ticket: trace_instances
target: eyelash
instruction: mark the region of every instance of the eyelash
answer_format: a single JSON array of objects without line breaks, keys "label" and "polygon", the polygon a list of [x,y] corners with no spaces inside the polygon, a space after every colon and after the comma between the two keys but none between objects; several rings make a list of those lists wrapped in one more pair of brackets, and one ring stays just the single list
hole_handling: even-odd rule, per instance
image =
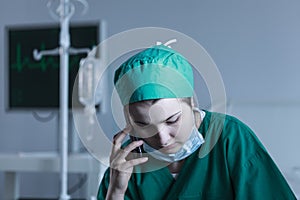
[{"label": "eyelash", "polygon": [[137,122],[135,122],[135,124],[141,127],[144,127],[148,125],[143,123]]},{"label": "eyelash", "polygon": [[[166,120],[166,124],[170,125],[175,124],[179,121],[180,117],[179,115],[174,121],[169,121],[171,120],[167,121]],[[135,122],[135,124],[141,127],[144,127],[148,125],[143,123],[137,122]]]},{"label": "eyelash", "polygon": [[173,121],[166,121],[167,124],[174,124],[178,122],[180,118],[180,116],[178,117]]}]

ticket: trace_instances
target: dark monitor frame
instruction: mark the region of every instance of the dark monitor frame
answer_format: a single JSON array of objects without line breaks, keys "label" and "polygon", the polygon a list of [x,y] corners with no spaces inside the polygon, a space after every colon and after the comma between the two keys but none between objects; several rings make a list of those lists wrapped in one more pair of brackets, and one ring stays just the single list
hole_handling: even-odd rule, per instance
[{"label": "dark monitor frame", "polygon": [[[13,25],[9,25],[5,27],[5,45],[4,49],[6,49],[4,56],[5,66],[4,65],[5,81],[4,89],[5,95],[5,109],[8,113],[8,111],[59,111],[59,83],[58,86],[58,95],[57,99],[58,99],[57,105],[46,106],[33,106],[35,105],[29,106],[15,106],[11,105],[10,96],[11,95],[10,90],[11,85],[10,84],[10,76],[11,72],[10,65],[10,46],[9,35],[10,31],[15,30],[33,30],[31,31],[38,30],[59,29],[58,34],[60,30],[59,27],[59,23],[49,23],[45,24],[29,24]],[[97,31],[97,37],[94,45],[89,47],[85,46],[73,46],[72,42],[70,46],[76,48],[91,48],[99,43],[103,37],[101,34],[103,34],[103,22],[99,20],[100,21],[91,21],[70,23],[70,36],[72,41],[72,28],[96,27]],[[72,100],[73,84],[69,83],[69,110],[72,106]],[[59,46],[59,35],[56,37],[58,38],[56,44],[52,46],[55,48]],[[82,104],[79,101],[74,103],[79,107],[77,108],[82,108]],[[85,55],[81,54],[82,59],[88,55]],[[59,57],[57,56],[58,65],[59,66]],[[58,82],[59,80],[59,68],[58,69]],[[36,49],[41,50],[39,46],[37,46]],[[77,92],[75,88],[74,92]],[[71,57],[70,58],[71,61]]]}]

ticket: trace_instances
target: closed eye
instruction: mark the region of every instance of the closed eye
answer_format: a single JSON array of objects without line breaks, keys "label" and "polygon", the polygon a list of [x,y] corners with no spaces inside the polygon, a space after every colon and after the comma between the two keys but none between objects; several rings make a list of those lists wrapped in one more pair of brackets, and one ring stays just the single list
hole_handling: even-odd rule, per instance
[{"label": "closed eye", "polygon": [[[177,123],[181,117],[181,111],[178,112],[167,118],[164,122],[170,125],[173,124]],[[137,126],[144,127],[150,125],[148,122],[138,121],[134,121],[134,122]]]},{"label": "closed eye", "polygon": [[138,121],[134,121],[134,122],[137,126],[144,127],[150,124],[147,123]]},{"label": "closed eye", "polygon": [[166,120],[165,122],[170,125],[173,124],[177,123],[181,117],[181,112],[178,112],[176,113],[167,119]]},{"label": "closed eye", "polygon": [[182,115],[178,116],[178,117],[174,119],[170,119],[166,121],[166,123],[172,125],[170,124],[174,124],[178,122],[181,116]]}]

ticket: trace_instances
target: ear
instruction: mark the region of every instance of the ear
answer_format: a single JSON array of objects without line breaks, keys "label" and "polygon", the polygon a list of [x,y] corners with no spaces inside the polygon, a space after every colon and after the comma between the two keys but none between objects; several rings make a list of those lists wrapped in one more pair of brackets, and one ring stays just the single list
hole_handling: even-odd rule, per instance
[{"label": "ear", "polygon": [[202,121],[200,111],[198,107],[196,106],[195,105],[194,98],[191,98],[191,104],[194,116],[195,121],[195,125],[198,129],[199,128]]},{"label": "ear", "polygon": [[194,108],[195,106],[195,102],[193,97],[190,97],[190,99],[191,107]]},{"label": "ear", "polygon": [[198,129],[200,126],[202,121],[201,117],[200,112],[196,111],[193,110],[194,117],[195,121],[195,125]]}]

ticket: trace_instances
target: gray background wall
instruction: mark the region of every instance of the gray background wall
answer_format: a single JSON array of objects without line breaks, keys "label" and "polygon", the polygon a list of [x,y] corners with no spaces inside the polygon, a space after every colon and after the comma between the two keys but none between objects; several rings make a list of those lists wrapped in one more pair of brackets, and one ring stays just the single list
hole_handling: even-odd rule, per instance
[{"label": "gray background wall", "polygon": [[[218,66],[223,78],[226,89],[228,101],[228,112],[239,117],[254,129],[295,190],[300,193],[299,173],[292,170],[300,166],[299,148],[300,135],[298,126],[300,118],[300,93],[299,89],[300,81],[300,1],[294,0],[250,0],[246,1],[230,0],[222,1],[212,0],[208,1],[200,0],[179,1],[169,0],[160,1],[156,0],[149,1],[137,0],[117,1],[89,0],[90,10],[84,17],[79,14],[81,9],[79,4],[75,15],[72,19],[73,22],[89,20],[105,20],[107,24],[107,37],[132,28],[151,26],[169,28],[183,33],[193,38],[205,48]],[[0,153],[13,153],[33,151],[58,151],[58,136],[57,117],[46,123],[39,122],[33,116],[31,112],[20,112],[10,113],[6,112],[4,103],[6,86],[5,79],[5,59],[6,48],[4,38],[4,29],[6,25],[40,23],[54,23],[47,10],[45,0],[1,0],[0,5],[0,144]],[[37,176],[33,174],[21,174],[21,196],[55,197],[59,194],[58,181],[58,175],[46,174],[42,176]],[[0,171],[0,199],[2,199],[4,179]],[[109,129],[115,131],[114,126]],[[295,178],[297,174],[299,179]]]}]

